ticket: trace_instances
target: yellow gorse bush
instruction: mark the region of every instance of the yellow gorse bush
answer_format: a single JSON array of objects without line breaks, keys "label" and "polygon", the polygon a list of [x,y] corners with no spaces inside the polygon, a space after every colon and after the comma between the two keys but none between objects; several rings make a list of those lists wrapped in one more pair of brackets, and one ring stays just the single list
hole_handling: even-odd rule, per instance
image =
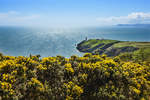
[{"label": "yellow gorse bush", "polygon": [[5,100],[27,99],[40,100],[61,100],[59,99],[68,100],[97,100],[101,99],[108,100],[129,100],[127,99],[134,100],[148,100],[150,96],[150,63],[145,61],[143,62],[137,62],[129,61],[127,62],[123,61],[118,57],[110,58],[105,55],[93,55],[87,52],[83,57],[79,57],[75,55],[71,56],[70,58],[66,58],[61,56],[51,57],[45,57],[40,59],[39,56],[32,56],[28,57],[20,56],[17,57],[0,55],[0,99]]}]

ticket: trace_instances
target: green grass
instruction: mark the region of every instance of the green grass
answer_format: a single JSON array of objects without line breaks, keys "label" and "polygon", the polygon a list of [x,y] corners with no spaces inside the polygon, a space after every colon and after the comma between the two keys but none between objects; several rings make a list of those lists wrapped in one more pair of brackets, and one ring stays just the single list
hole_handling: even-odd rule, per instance
[{"label": "green grass", "polygon": [[150,61],[150,47],[144,47],[142,48],[141,48],[138,50],[134,52],[133,53],[134,57],[137,59],[143,60],[142,59],[145,61]]},{"label": "green grass", "polygon": [[104,43],[104,45],[118,41],[116,40],[110,40],[104,39],[106,40],[95,39],[91,39],[89,40],[88,40],[80,45],[83,46],[88,46],[89,48],[88,49],[94,48],[95,47],[99,45],[100,44]]},{"label": "green grass", "polygon": [[139,48],[139,50],[137,50],[132,53],[135,60],[136,59],[137,59],[141,61],[150,61],[150,42],[128,42],[127,41],[123,42],[117,43],[113,45],[114,48],[118,48],[122,47],[131,46]]},{"label": "green grass", "polygon": [[147,47],[150,48],[150,42],[119,42],[121,43],[117,43],[112,46],[117,48],[121,47],[130,46],[141,48]]},{"label": "green grass", "polygon": [[[147,61],[150,60],[150,42],[143,42],[127,41],[119,41],[119,42],[112,45],[111,47],[116,48],[118,48],[130,46],[135,47],[140,49],[133,52],[132,53],[135,58],[143,59],[141,57],[143,56]],[[102,40],[98,39],[90,39],[86,41],[85,41],[79,45],[82,47],[86,47],[82,49],[84,50],[83,51],[89,50],[96,47],[97,46],[101,44],[105,44],[104,45],[100,45],[102,46],[96,48],[96,50],[100,49],[106,45],[110,43],[113,43],[118,41],[116,40],[110,40],[106,39]]]}]

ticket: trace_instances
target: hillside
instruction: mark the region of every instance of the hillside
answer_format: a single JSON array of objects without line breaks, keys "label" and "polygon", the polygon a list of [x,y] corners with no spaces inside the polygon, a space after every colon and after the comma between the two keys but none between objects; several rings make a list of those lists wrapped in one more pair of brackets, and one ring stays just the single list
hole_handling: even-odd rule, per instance
[{"label": "hillside", "polygon": [[[91,39],[87,40],[83,40],[82,42],[78,43],[76,48],[81,52],[87,53],[100,54],[106,54],[108,56],[117,56],[124,53],[129,53],[133,55],[135,58],[135,56],[139,56],[139,55],[143,56],[146,60],[150,59],[150,42],[141,42],[125,41],[110,40],[108,39]],[[144,55],[141,55],[142,53]]]}]

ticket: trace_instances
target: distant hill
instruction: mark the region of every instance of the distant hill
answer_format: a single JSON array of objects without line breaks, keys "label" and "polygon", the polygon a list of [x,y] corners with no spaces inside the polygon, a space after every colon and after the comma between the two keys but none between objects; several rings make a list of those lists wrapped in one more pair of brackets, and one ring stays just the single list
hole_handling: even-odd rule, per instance
[{"label": "distant hill", "polygon": [[88,40],[84,40],[79,43],[78,43],[76,48],[81,52],[87,53],[100,54],[107,54],[107,56],[116,56],[120,55],[124,53],[128,53],[132,54],[136,59],[138,55],[139,59],[142,55],[142,60],[144,56],[145,61],[146,60],[150,59],[150,42],[142,42],[126,41],[111,40],[107,39],[90,39]]},{"label": "distant hill", "polygon": [[119,24],[116,26],[128,26],[141,27],[150,27],[150,24]]}]

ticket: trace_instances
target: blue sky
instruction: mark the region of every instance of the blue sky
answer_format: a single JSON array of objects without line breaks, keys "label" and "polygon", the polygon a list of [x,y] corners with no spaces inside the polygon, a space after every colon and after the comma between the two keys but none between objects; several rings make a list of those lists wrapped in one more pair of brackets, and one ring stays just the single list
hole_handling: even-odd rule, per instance
[{"label": "blue sky", "polygon": [[150,0],[0,0],[0,25],[6,25],[19,26],[17,25],[26,26],[53,26],[60,27],[65,26],[63,27],[76,26],[89,26],[112,25],[122,23],[126,23],[124,24],[131,23],[150,23],[150,8],[149,3],[150,5]]}]

